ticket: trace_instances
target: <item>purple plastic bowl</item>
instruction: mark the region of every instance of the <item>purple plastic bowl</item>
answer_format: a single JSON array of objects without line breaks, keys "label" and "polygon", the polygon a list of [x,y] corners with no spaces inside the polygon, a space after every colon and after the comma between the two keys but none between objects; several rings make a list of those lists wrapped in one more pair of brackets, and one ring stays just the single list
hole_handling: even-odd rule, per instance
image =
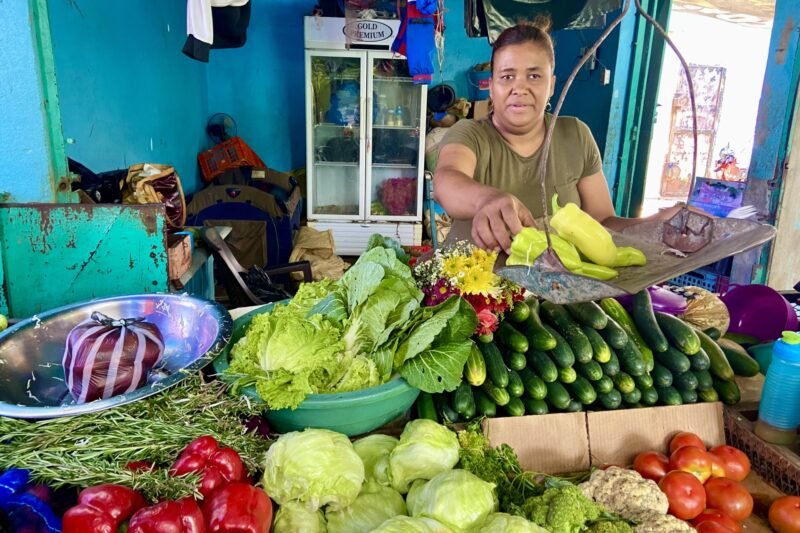
[{"label": "purple plastic bowl", "polygon": [[[661,287],[653,286],[648,289],[650,293],[654,310],[674,315],[682,315],[686,310],[688,305],[686,298]],[[633,297],[632,295],[625,295],[616,298],[628,311],[631,308]]]},{"label": "purple plastic bowl", "polygon": [[791,305],[780,293],[765,285],[741,285],[732,289],[720,297],[728,309],[730,316],[730,324],[729,331],[749,335],[757,338],[761,341],[773,341],[781,337],[783,331],[798,331],[798,321],[796,313]]}]

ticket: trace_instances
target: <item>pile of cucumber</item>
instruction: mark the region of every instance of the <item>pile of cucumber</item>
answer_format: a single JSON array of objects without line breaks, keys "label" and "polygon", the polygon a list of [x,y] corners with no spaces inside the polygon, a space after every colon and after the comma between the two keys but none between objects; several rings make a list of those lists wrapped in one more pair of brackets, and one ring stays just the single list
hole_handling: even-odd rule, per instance
[{"label": "pile of cucumber", "polygon": [[561,305],[535,299],[518,302],[502,321],[494,334],[478,338],[465,366],[463,381],[455,392],[432,395],[422,393],[417,402],[418,416],[446,422],[466,421],[478,417],[510,416],[611,409],[721,401],[734,405],[740,401],[740,391],[734,380],[734,375],[753,376],[759,372],[758,363],[738,344],[713,329],[701,331],[677,317],[654,311],[649,292],[645,290],[635,295],[630,313],[616,299],[608,298],[595,302]]}]

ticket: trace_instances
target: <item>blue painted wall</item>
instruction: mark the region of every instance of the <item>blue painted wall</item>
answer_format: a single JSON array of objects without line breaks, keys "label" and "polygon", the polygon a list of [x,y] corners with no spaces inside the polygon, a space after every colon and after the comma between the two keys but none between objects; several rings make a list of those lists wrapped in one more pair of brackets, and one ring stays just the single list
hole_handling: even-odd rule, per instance
[{"label": "blue painted wall", "polygon": [[[464,26],[464,2],[459,0],[446,2],[444,63],[441,72],[435,64],[434,84],[445,83],[452,85],[459,97],[470,98],[468,73],[473,65],[491,60],[491,48],[486,38],[468,38]],[[587,123],[594,134],[602,154],[605,144],[613,85],[602,86],[600,80],[601,66],[598,62],[597,68],[591,72],[585,67],[574,81],[566,99],[561,114],[575,116]],[[564,30],[554,32],[553,37],[555,45],[557,82],[553,105],[560,94],[564,83],[579,60],[581,48],[589,46],[600,36],[601,30]],[[614,74],[619,42],[619,29],[611,34],[598,51],[598,60]],[[608,15],[609,24],[616,16],[616,12]]]},{"label": "blue painted wall", "polygon": [[45,202],[54,200],[53,186],[50,176],[50,166],[45,121],[42,106],[42,92],[38,74],[38,64],[35,54],[35,46],[28,1],[0,1],[0,117],[4,123],[0,130],[0,201],[27,202]]},{"label": "blue painted wall", "polygon": [[208,106],[211,113],[219,112],[228,113],[236,120],[239,134],[259,155],[269,167],[281,170],[289,170],[305,166],[305,89],[303,16],[310,14],[317,2],[313,0],[254,0],[247,42],[243,48],[226,50],[212,50],[208,71]]},{"label": "blue painted wall", "polygon": [[[174,0],[109,1],[105,0],[48,0],[64,133],[68,155],[95,171],[105,171],[143,162],[173,164],[180,173],[185,191],[191,192],[200,186],[196,154],[206,147],[205,125],[208,113],[208,91],[205,65],[183,55],[181,51],[186,35],[186,3]],[[0,2],[0,11],[11,4],[27,4],[21,1]]]}]

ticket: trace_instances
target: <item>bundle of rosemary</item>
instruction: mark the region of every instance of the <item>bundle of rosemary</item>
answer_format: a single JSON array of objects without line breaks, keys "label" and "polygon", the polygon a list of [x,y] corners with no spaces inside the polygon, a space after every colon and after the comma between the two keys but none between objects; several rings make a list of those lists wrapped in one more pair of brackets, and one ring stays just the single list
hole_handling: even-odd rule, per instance
[{"label": "bundle of rosemary", "polygon": [[[211,435],[223,445],[237,450],[251,474],[258,469],[270,444],[267,440],[247,430],[242,421],[261,412],[264,406],[251,405],[245,397],[234,397],[228,394],[225,385],[218,381],[205,384],[198,374],[187,378],[178,385],[146,399],[97,413],[34,422],[0,417],[0,470],[15,468],[29,469],[33,479],[56,488],[67,486],[86,487],[104,483],[114,483],[134,488],[151,500],[164,498],[173,499],[188,495],[199,496],[197,475],[175,477],[169,476],[168,469],[188,443],[199,436]],[[154,464],[152,469],[131,469],[129,464],[141,461]]]}]

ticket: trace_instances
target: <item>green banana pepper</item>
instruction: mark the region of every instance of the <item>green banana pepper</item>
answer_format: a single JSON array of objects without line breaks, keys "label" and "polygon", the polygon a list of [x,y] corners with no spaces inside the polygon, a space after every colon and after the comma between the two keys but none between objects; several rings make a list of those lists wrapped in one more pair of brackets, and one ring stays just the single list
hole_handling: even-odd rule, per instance
[{"label": "green banana pepper", "polygon": [[646,257],[642,251],[633,247],[617,247],[617,253],[616,260],[613,266],[615,267],[642,266],[646,265],[647,261]]},{"label": "green banana pepper", "polygon": [[552,205],[553,215],[550,221],[551,226],[558,232],[559,236],[573,244],[578,250],[595,264],[607,267],[614,266],[617,256],[617,248],[609,232],[597,221],[587,213],[583,211],[574,203],[567,203],[562,209],[558,205],[558,197],[556,193],[552,199]]},{"label": "green banana pepper", "polygon": [[618,276],[617,270],[592,263],[582,263],[581,268],[574,272],[589,277],[601,280],[609,280]]},{"label": "green banana pepper", "polygon": [[[544,231],[532,228],[525,228],[513,238],[511,248],[511,255],[505,263],[510,266],[519,265],[532,265],[535,261],[547,248],[547,239]],[[581,268],[582,263],[578,252],[574,245],[556,235],[551,233],[551,242],[557,256],[567,269],[571,271]]]}]

